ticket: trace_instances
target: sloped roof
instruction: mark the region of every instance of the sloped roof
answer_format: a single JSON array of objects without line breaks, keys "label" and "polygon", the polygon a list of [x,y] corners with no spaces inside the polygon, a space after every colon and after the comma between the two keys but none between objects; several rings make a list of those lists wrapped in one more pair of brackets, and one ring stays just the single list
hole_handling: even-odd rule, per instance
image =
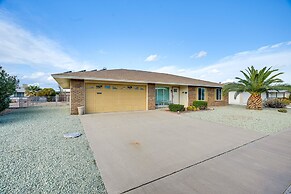
[{"label": "sloped roof", "polygon": [[65,80],[76,79],[92,80],[107,81],[129,82],[140,83],[151,83],[158,84],[181,85],[197,86],[218,87],[222,87],[222,84],[217,83],[213,82],[196,79],[175,75],[170,74],[153,72],[137,70],[119,69],[113,69],[111,70],[90,71],[76,72],[62,73],[56,74],[52,74],[52,76],[62,87],[61,79],[67,79]]}]

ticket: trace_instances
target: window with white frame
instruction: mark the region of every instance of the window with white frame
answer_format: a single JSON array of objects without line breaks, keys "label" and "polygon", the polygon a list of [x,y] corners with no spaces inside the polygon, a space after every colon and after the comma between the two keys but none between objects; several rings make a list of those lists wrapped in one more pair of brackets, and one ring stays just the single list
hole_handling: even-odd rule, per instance
[{"label": "window with white frame", "polygon": [[205,88],[198,88],[198,100],[205,100]]},{"label": "window with white frame", "polygon": [[216,100],[222,100],[222,89],[220,88],[216,88]]}]

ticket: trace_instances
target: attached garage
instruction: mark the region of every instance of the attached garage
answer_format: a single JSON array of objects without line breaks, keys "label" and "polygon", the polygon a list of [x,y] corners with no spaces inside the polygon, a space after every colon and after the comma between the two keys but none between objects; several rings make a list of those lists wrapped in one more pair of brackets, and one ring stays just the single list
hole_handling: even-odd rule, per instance
[{"label": "attached garage", "polygon": [[146,85],[139,85],[125,84],[127,85],[120,84],[98,83],[85,83],[85,109],[86,113],[110,112],[129,111],[146,110]]},{"label": "attached garage", "polygon": [[70,106],[71,114],[78,114],[78,107],[85,107],[85,113],[119,112],[153,110],[157,108],[164,107],[172,103],[181,104],[186,107],[192,105],[193,101],[198,99],[198,89],[203,87],[207,96],[206,99],[209,105],[226,105],[228,98],[222,98],[216,99],[215,88],[222,88],[222,84],[174,75],[168,74],[137,70],[117,69],[110,70],[99,70],[72,72],[71,71],[58,74],[53,74],[52,76],[63,89],[70,89]]}]

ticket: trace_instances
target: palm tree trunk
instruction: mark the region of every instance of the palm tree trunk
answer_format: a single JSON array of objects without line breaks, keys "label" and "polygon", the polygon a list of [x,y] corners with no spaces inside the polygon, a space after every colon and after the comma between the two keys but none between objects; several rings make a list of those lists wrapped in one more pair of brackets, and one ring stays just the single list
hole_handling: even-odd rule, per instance
[{"label": "palm tree trunk", "polygon": [[261,94],[259,93],[254,93],[248,98],[247,105],[247,109],[262,110],[262,101]]}]

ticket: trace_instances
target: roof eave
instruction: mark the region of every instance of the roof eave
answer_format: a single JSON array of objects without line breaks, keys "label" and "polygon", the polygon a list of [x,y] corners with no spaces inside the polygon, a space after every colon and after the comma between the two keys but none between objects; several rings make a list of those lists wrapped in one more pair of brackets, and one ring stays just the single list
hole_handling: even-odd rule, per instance
[{"label": "roof eave", "polygon": [[223,86],[221,85],[216,85],[198,84],[191,84],[183,83],[165,82],[156,82],[148,81],[130,80],[113,79],[103,78],[98,78],[74,76],[66,76],[54,74],[52,74],[52,76],[55,80],[60,79],[73,79],[88,80],[101,81],[116,82],[133,83],[142,83],[146,84],[150,83],[166,85],[173,85],[190,86],[195,86],[212,87],[220,88]]}]

